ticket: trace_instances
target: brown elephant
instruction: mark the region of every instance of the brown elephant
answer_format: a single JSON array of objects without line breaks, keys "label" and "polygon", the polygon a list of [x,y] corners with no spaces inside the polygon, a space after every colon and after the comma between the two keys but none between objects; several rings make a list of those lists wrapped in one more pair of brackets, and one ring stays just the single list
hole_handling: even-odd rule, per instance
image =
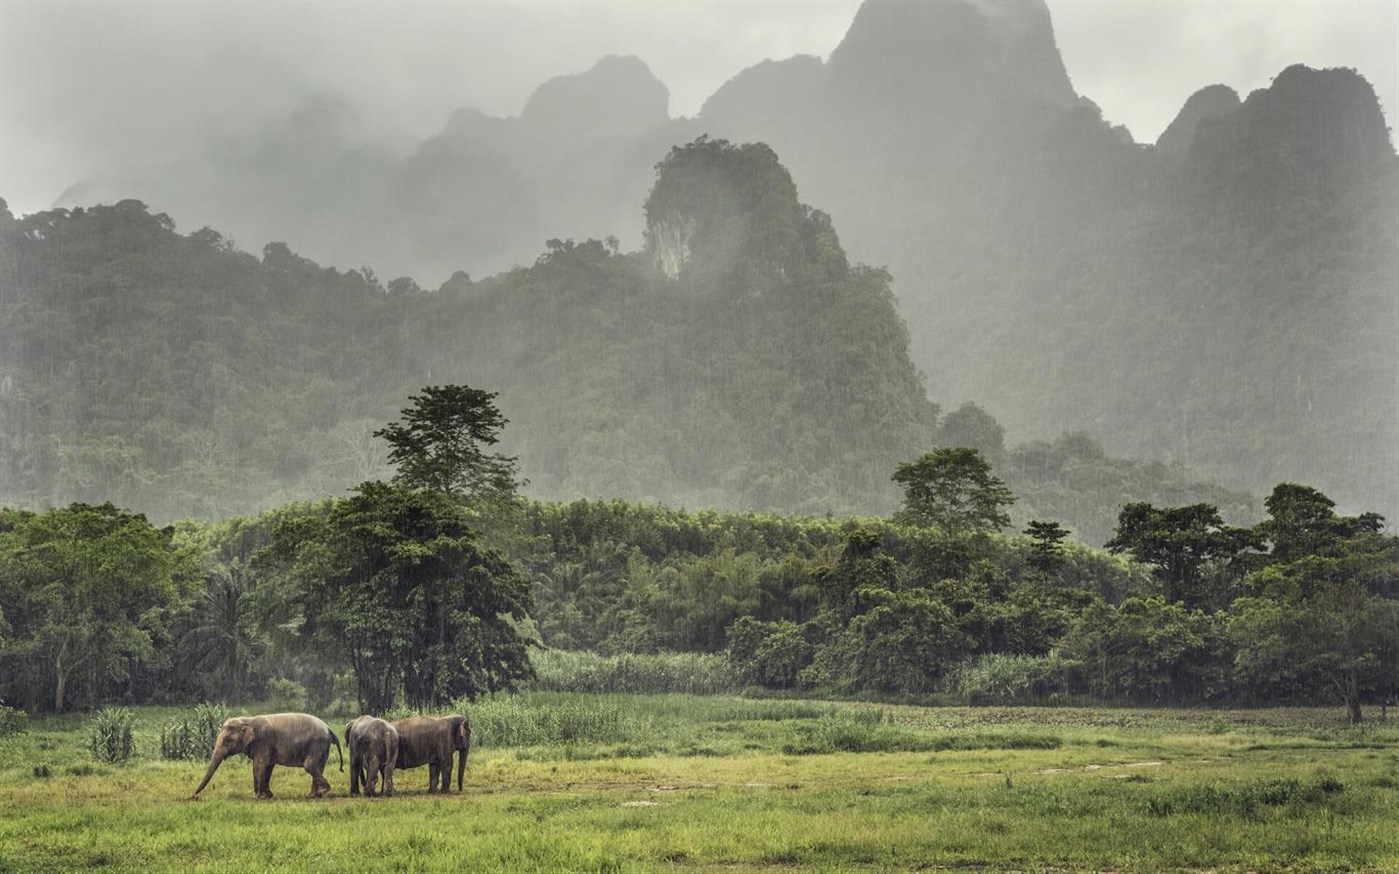
[{"label": "brown elephant", "polygon": [[399,736],[397,768],[412,768],[427,764],[429,768],[429,793],[444,792],[450,792],[450,775],[454,753],[460,753],[457,771],[457,792],[462,790],[464,771],[471,741],[471,729],[468,717],[454,714],[442,717],[415,717],[399,720],[392,723]]},{"label": "brown elephant", "polygon": [[322,774],[332,742],[340,755],[340,770],[344,770],[343,752],[337,735],[318,717],[300,713],[281,713],[268,715],[229,718],[224,723],[218,736],[204,777],[191,797],[196,800],[226,757],[243,752],[252,760],[254,793],[258,799],[271,798],[270,780],[274,765],[303,767],[312,777],[311,797],[322,797],[331,787]]},{"label": "brown elephant", "polygon": [[362,715],[346,725],[345,730],[346,748],[350,751],[351,795],[358,796],[363,782],[365,795],[373,798],[376,794],[376,784],[382,775],[382,792],[385,797],[392,796],[394,787],[393,775],[397,764],[399,737],[394,725],[373,716]]}]

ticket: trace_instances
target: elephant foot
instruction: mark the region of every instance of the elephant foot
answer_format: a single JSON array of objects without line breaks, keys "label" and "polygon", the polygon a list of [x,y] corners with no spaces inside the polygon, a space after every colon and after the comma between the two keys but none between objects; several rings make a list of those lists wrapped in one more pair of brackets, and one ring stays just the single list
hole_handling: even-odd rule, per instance
[{"label": "elephant foot", "polygon": [[260,793],[255,797],[259,800],[270,800],[273,798],[273,794],[269,791],[267,792]]}]

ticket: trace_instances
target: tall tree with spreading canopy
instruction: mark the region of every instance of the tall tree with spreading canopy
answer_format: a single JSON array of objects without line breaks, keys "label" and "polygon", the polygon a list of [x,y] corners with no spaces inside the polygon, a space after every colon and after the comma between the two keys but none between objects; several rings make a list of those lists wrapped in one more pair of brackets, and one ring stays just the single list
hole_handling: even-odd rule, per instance
[{"label": "tall tree with spreading canopy", "polygon": [[182,559],[167,530],[155,529],[142,515],[126,513],[111,504],[93,505],[79,503],[41,513],[0,510],[0,601],[13,635],[0,649],[0,673],[8,678],[0,687],[0,694],[19,697],[32,707],[38,706],[44,689],[54,711],[63,711],[76,692],[95,704],[110,695],[112,686],[126,679],[131,662],[153,657],[152,636],[164,620],[163,610],[176,604],[182,596]]},{"label": "tall tree with spreading canopy", "polygon": [[410,396],[411,406],[401,411],[401,421],[390,424],[374,433],[391,444],[389,461],[399,469],[394,482],[412,488],[427,488],[460,500],[509,498],[518,486],[515,458],[485,452],[486,448],[498,443],[498,435],[507,422],[495,404],[496,393],[464,386],[426,386],[420,395]]},{"label": "tall tree with spreading canopy", "polygon": [[276,531],[267,558],[296,593],[291,602],[300,611],[302,636],[308,646],[341,655],[354,670],[360,704],[365,713],[382,713],[394,705],[400,687],[412,706],[440,705],[457,698],[510,689],[533,674],[516,623],[527,618],[533,604],[529,585],[500,553],[481,545],[465,509],[443,492],[369,481],[325,512],[283,522]]},{"label": "tall tree with spreading canopy", "polygon": [[1233,604],[1232,629],[1241,645],[1235,666],[1240,677],[1287,686],[1304,685],[1310,677],[1324,678],[1344,703],[1351,723],[1362,722],[1362,700],[1368,693],[1386,699],[1399,690],[1399,552],[1399,538],[1382,535],[1383,517],[1373,512],[1353,517],[1336,516],[1331,499],[1312,487],[1291,483],[1278,484],[1265,503],[1271,517],[1255,529],[1272,544],[1271,561],[1245,580],[1252,594]]},{"label": "tall tree with spreading canopy", "polygon": [[990,466],[974,448],[938,448],[913,462],[900,464],[892,478],[905,489],[904,507],[896,516],[897,520],[909,525],[932,528],[951,534],[998,530],[1008,525],[1010,520],[1004,509],[1015,501],[1015,497],[1002,481],[993,475]]},{"label": "tall tree with spreading canopy", "polygon": [[1246,550],[1262,548],[1261,538],[1252,530],[1225,525],[1216,507],[1203,503],[1180,507],[1160,508],[1142,502],[1125,505],[1120,512],[1115,536],[1104,546],[1111,552],[1130,554],[1136,561],[1154,565],[1165,596],[1169,602],[1181,602],[1192,608],[1206,606],[1214,593],[1204,591],[1205,570],[1212,563],[1227,563]]}]

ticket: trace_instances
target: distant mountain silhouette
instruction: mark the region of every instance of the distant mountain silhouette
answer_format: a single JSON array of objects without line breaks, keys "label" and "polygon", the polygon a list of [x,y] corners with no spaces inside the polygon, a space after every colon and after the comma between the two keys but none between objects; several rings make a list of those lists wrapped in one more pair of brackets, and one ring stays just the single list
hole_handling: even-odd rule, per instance
[{"label": "distant mountain silhouette", "polygon": [[1356,71],[1291,67],[1243,101],[1224,84],[1195,93],[1155,146],[1139,144],[1071,86],[1044,2],[866,2],[826,62],[812,56],[769,61],[740,72],[709,98],[695,119],[668,120],[665,88],[638,59],[612,58],[540,86],[517,119],[496,119],[466,108],[401,161],[355,146],[341,107],[322,97],[251,145],[181,167],[91,180],[69,194],[72,203],[134,195],[178,216],[212,216],[238,240],[284,239],[317,260],[439,281],[459,269],[479,277],[531,260],[546,238],[618,236],[625,250],[647,245],[640,206],[667,149],[702,134],[770,145],[810,201],[837,215],[851,259],[888,267],[931,397],[948,406],[972,399],[993,413],[1015,440],[1087,429],[1112,453],[1186,462],[1229,485],[1263,491],[1282,479],[1311,482],[1350,509],[1378,509],[1399,517],[1399,309],[1399,176],[1384,117],[1368,83]]}]

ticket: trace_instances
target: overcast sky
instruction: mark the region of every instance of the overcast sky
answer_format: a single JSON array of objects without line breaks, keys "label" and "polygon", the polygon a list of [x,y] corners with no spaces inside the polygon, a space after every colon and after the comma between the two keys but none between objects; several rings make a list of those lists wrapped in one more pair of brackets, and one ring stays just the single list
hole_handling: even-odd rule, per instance
[{"label": "overcast sky", "polygon": [[[300,98],[311,93],[344,93],[360,108],[365,140],[404,147],[441,127],[451,109],[470,105],[496,115],[516,115],[535,86],[553,75],[582,71],[603,54],[636,54],[671,89],[671,115],[692,115],[708,95],[739,70],[758,61],[804,53],[826,56],[842,38],[859,0],[804,2],[610,2],[424,3],[334,2],[81,2],[0,0],[0,193],[18,214],[48,208],[66,187],[103,166],[136,155],[157,162],[285,116]],[[1370,80],[1392,114],[1399,105],[1399,0],[1049,0],[1059,43],[1074,86],[1143,142],[1153,141],[1190,94],[1204,85],[1221,82],[1246,95],[1291,63],[1355,67]]]}]

